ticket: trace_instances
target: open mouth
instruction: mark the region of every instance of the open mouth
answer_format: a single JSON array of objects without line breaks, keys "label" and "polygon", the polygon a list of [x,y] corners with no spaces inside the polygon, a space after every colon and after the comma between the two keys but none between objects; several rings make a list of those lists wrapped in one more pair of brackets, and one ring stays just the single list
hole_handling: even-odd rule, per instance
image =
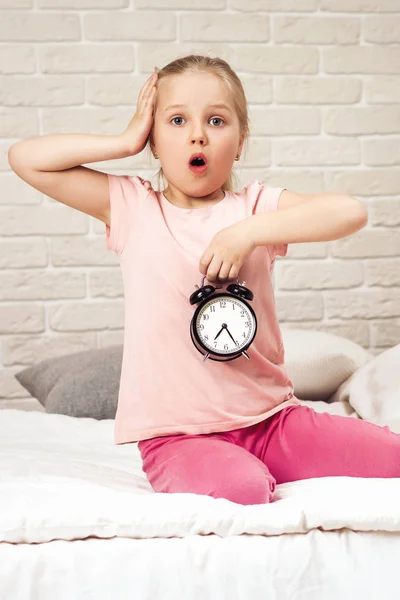
[{"label": "open mouth", "polygon": [[189,167],[192,172],[199,174],[205,172],[208,168],[206,160],[200,156],[195,156],[190,160],[189,165]]},{"label": "open mouth", "polygon": [[191,162],[190,164],[194,166],[201,166],[205,164],[205,161],[201,158],[194,158]]}]

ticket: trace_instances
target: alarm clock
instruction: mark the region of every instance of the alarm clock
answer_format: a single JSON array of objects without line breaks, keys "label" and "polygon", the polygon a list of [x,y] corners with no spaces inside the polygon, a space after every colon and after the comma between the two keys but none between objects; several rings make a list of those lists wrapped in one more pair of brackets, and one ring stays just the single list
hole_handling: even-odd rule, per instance
[{"label": "alarm clock", "polygon": [[253,299],[253,293],[244,286],[246,282],[239,283],[239,279],[234,283],[228,285],[225,292],[213,293],[224,286],[220,285],[216,287],[209,285],[203,286],[205,279],[204,275],[200,288],[196,285],[197,290],[191,294],[189,302],[193,305],[199,303],[192,317],[190,325],[190,333],[192,341],[198,351],[204,356],[203,361],[207,359],[218,361],[228,361],[238,358],[242,355],[250,360],[247,350],[255,338],[257,327],[257,319],[254,311],[247,301]]}]

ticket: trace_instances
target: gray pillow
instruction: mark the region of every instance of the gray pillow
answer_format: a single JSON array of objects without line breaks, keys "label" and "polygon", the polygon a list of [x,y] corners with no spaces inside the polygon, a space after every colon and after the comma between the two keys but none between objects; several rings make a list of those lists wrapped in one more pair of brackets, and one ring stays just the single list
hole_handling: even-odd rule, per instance
[{"label": "gray pillow", "polygon": [[117,406],[123,351],[123,346],[119,345],[100,349],[89,350],[44,360],[15,374],[16,379],[24,388],[44,406],[47,413],[55,413],[78,417],[91,417],[99,420],[106,419],[114,419]]}]

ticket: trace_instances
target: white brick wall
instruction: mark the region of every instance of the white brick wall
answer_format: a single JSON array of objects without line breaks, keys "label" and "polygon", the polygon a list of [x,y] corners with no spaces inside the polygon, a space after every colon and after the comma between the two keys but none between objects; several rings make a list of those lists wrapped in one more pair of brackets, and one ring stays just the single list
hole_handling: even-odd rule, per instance
[{"label": "white brick wall", "polygon": [[[105,249],[104,224],[40,194],[17,178],[8,168],[7,148],[20,138],[57,132],[114,134],[123,130],[132,116],[139,91],[155,65],[159,67],[186,53],[206,53],[226,59],[242,79],[249,102],[252,132],[248,154],[236,167],[242,187],[255,178],[301,192],[337,191],[352,194],[365,203],[370,214],[367,227],[349,238],[327,243],[292,244],[285,259],[277,258],[274,281],[278,317],[283,326],[320,329],[348,337],[376,354],[400,341],[400,0],[203,0],[200,5],[188,0],[0,0],[0,405],[19,406],[27,395],[15,379],[14,373],[45,358],[123,341],[124,309],[122,282],[116,257]],[[153,177],[158,163],[148,164],[144,153],[132,158],[91,165],[102,170]]]}]

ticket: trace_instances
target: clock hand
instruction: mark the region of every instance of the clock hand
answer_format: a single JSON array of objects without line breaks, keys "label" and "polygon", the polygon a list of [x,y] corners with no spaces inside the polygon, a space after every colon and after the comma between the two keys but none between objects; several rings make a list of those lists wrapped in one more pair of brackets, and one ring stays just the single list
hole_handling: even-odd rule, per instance
[{"label": "clock hand", "polygon": [[214,340],[217,339],[217,338],[221,333],[223,331],[224,327],[223,326],[215,337]]},{"label": "clock hand", "polygon": [[234,343],[236,344],[236,342],[229,331],[228,327],[226,325],[225,328],[228,334]]}]

